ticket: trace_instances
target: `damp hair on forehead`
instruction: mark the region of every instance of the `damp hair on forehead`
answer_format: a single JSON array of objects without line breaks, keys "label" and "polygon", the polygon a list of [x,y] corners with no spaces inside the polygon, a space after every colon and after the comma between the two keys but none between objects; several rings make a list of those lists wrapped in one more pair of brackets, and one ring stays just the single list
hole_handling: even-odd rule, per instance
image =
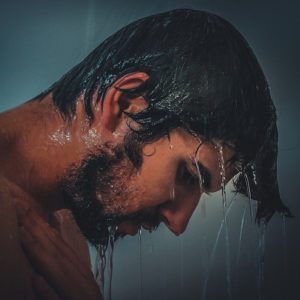
[{"label": "damp hair on forehead", "polygon": [[[220,17],[208,12],[189,9],[177,9],[149,16],[130,23],[106,39],[82,61],[44,92],[35,98],[41,100],[46,94],[52,93],[54,103],[65,118],[69,120],[74,116],[77,98],[82,95],[87,118],[92,122],[94,117],[93,100],[102,101],[108,88],[120,77],[131,72],[139,71],[148,73],[149,79],[135,89],[121,89],[129,97],[143,96],[148,103],[148,107],[137,113],[127,113],[128,117],[138,125],[138,129],[132,127],[132,138],[128,144],[134,144],[130,154],[137,159],[142,144],[156,140],[168,134],[173,129],[180,127],[195,135],[211,139],[219,139],[234,145],[236,154],[232,161],[243,161],[242,171],[247,173],[254,198],[258,201],[258,219],[268,219],[277,211],[289,215],[288,211],[281,201],[277,181],[277,139],[276,112],[265,76],[249,44],[232,24]],[[236,184],[237,191],[246,194],[244,176],[240,176]],[[250,166],[255,166],[257,185],[254,185],[254,178]]]}]

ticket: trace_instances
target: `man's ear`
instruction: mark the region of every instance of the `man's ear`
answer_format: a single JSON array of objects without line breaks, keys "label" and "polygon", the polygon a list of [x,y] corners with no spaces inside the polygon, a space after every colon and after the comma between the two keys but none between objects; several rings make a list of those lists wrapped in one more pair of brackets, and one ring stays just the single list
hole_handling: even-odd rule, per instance
[{"label": "man's ear", "polygon": [[112,132],[116,129],[124,118],[123,112],[136,113],[144,109],[148,106],[147,102],[143,96],[130,97],[122,90],[127,90],[136,88],[148,80],[149,76],[143,72],[132,72],[134,73],[129,73],[123,76],[113,83],[107,90],[104,97],[101,102],[102,106],[101,121],[102,125],[108,130]]}]

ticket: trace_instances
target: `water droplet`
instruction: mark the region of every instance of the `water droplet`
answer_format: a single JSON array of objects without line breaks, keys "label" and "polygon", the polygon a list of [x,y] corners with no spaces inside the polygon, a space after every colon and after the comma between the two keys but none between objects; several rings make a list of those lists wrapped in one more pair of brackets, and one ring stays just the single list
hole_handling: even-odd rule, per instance
[{"label": "water droplet", "polygon": [[225,217],[225,211],[227,206],[225,186],[226,178],[225,171],[225,167],[223,150],[223,146],[219,143],[217,143],[216,147],[218,151],[218,156],[219,166],[221,181],[221,187],[222,197],[223,203],[224,215]]},{"label": "water droplet", "polygon": [[288,292],[288,272],[287,253],[287,231],[286,217],[283,213],[282,215],[282,226],[283,250],[283,262],[284,272],[283,276],[284,280],[284,289],[286,295]]},{"label": "water droplet", "polygon": [[140,226],[139,233],[139,264],[140,268],[139,266],[140,284],[140,300],[144,299],[143,298],[143,273],[142,266],[143,268],[142,263],[142,229]]},{"label": "water droplet", "polygon": [[100,244],[98,248],[96,262],[97,260],[97,265],[95,277],[100,289],[102,295],[104,295],[105,274],[106,264],[106,252],[107,246],[105,245]]},{"label": "water droplet", "polygon": [[110,230],[109,241],[110,249],[109,247],[108,260],[109,263],[108,268],[108,285],[109,283],[108,290],[108,295],[107,299],[110,300],[112,299],[112,285],[113,267],[113,260],[114,246],[115,238],[116,226],[111,226]]},{"label": "water droplet", "polygon": [[116,138],[118,138],[121,134],[117,131],[113,131],[112,135]]},{"label": "water droplet", "polygon": [[221,190],[222,196],[223,210],[224,232],[225,239],[226,255],[226,278],[227,288],[228,300],[232,299],[231,276],[231,268],[230,251],[229,238],[229,234],[227,218],[227,203],[225,187],[226,179],[225,168],[224,157],[223,148],[222,144],[218,143],[216,144],[216,148],[218,151],[218,158],[219,166],[221,181]]},{"label": "water droplet", "polygon": [[249,203],[250,212],[251,222],[253,222],[253,216],[252,203],[251,199],[252,201],[250,186],[248,177],[245,171],[242,172],[242,173],[244,177],[246,186],[247,192]]},{"label": "water droplet", "polygon": [[258,251],[259,258],[258,265],[258,300],[260,300],[263,298],[264,290],[264,274],[265,254],[265,237],[266,229],[266,225],[263,221],[263,224],[261,225],[259,234]]},{"label": "water droplet", "polygon": [[175,189],[173,186],[170,192],[170,198],[173,202],[175,199]]},{"label": "water droplet", "polygon": [[[225,213],[225,217],[222,221],[219,228],[211,253],[209,260],[209,264],[202,290],[202,294],[201,298],[202,300],[206,300],[208,283],[213,266],[215,261],[216,251],[219,241],[220,236],[223,229],[224,227],[225,229],[225,238],[226,236],[226,225],[227,227],[226,219],[226,215],[229,213],[233,203],[233,201],[231,201]],[[230,266],[229,245],[229,241],[226,237],[226,259],[227,265],[226,263],[227,274],[226,274],[228,298],[232,300],[231,291],[231,285]]]},{"label": "water droplet", "polygon": [[200,194],[202,194],[203,190],[203,180],[199,167],[198,163],[195,157],[194,160],[196,166],[199,182]]},{"label": "water droplet", "polygon": [[237,254],[236,265],[236,272],[235,289],[236,293],[238,296],[239,288],[238,284],[239,282],[239,268],[240,256],[241,248],[242,238],[244,227],[245,218],[247,207],[248,207],[246,202],[246,204],[242,215],[241,221],[239,237],[238,246]]},{"label": "water droplet", "polygon": [[253,164],[251,164],[251,167],[253,179],[255,186],[257,186],[257,179],[255,165]]}]

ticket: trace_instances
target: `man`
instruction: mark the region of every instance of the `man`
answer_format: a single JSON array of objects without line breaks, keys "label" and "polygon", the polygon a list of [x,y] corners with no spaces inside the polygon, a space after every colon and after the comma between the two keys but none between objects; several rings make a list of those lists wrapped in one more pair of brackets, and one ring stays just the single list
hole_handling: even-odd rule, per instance
[{"label": "man", "polygon": [[235,184],[237,191],[246,194],[250,191],[258,204],[257,219],[268,221],[275,211],[289,215],[288,209],[282,204],[278,190],[276,170],[277,142],[276,113],[263,72],[246,41],[228,22],[207,12],[180,9],[144,18],[128,25],[107,39],[84,60],[42,94],[21,106],[0,115],[1,165],[1,297],[15,299],[40,297],[47,299],[96,299],[101,297],[89,268],[89,258],[83,236],[95,245],[106,245],[112,228],[116,228],[116,236],[136,233],[140,226],[152,230],[162,221],[176,235],[183,233],[202,193],[224,189],[225,184],[237,173],[241,173]]}]

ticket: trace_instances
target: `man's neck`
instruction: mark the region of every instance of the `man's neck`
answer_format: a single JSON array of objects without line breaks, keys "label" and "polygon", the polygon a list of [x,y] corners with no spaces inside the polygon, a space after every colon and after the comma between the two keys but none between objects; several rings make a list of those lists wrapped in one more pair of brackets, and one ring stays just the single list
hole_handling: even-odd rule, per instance
[{"label": "man's neck", "polygon": [[34,198],[42,208],[47,211],[56,209],[63,203],[57,185],[57,180],[65,166],[63,165],[65,161],[61,158],[68,147],[68,135],[66,127],[63,120],[52,103],[50,95],[43,100],[41,101],[30,101],[14,109],[4,112],[0,114],[0,161],[1,167],[0,174],[8,180],[17,185]]}]

